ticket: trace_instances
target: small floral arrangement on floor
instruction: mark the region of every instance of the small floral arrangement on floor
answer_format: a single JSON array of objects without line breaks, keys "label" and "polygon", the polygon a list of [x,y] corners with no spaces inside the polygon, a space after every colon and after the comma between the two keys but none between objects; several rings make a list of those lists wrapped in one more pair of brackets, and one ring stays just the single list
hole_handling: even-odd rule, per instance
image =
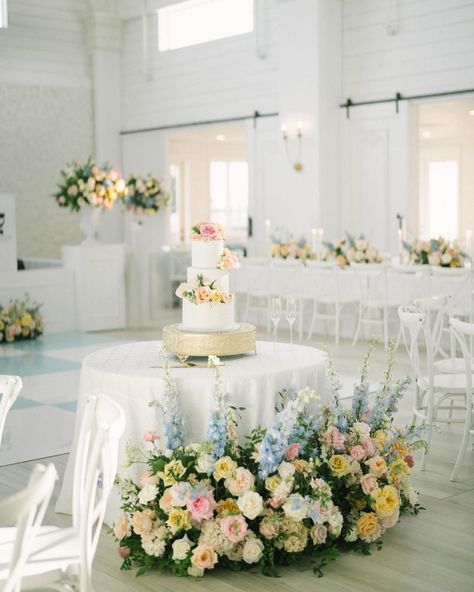
[{"label": "small floral arrangement on floor", "polygon": [[118,170],[107,165],[101,167],[97,165],[93,159],[89,158],[85,164],[77,162],[69,163],[65,169],[61,171],[61,178],[58,184],[58,190],[54,195],[59,207],[66,207],[77,213],[84,205],[106,209],[111,209],[117,200],[125,195],[125,183]]},{"label": "small floral arrangement on floor", "polygon": [[203,241],[224,240],[224,231],[223,227],[219,224],[211,222],[202,222],[196,224],[192,226],[191,240],[196,241]]},{"label": "small floral arrangement on floor", "polygon": [[240,262],[238,256],[226,247],[225,247],[223,253],[219,259],[217,266],[218,269],[225,270],[236,269],[240,267]]},{"label": "small floral arrangement on floor", "polygon": [[40,336],[43,332],[44,327],[43,318],[39,310],[42,305],[31,302],[27,295],[24,300],[17,299],[11,300],[7,306],[0,305],[0,342],[4,341],[8,343],[21,340],[31,339],[35,339]]},{"label": "small floral arrangement on floor", "polygon": [[216,365],[216,382],[206,442],[186,445],[178,391],[165,366],[165,400],[151,404],[163,407],[164,441],[162,446],[156,432],[148,432],[142,444],[127,444],[128,465],[139,463],[143,471],[138,483],[124,477],[118,480],[123,512],[116,520],[113,530],[125,570],[138,565],[138,575],[153,568],[168,569],[178,575],[200,576],[218,566],[238,571],[256,566],[266,575],[277,576],[277,568],[304,557],[313,562],[315,574],[322,575],[321,568],[341,550],[355,549],[369,554],[371,542],[381,546],[382,535],[396,524],[404,511],[418,512],[417,495],[410,482],[414,450],[424,446],[418,427],[398,428],[393,425],[393,415],[409,381],[392,382],[393,350],[391,346],[388,371],[377,393],[374,406],[369,408],[367,370],[371,349],[365,360],[350,409],[343,409],[339,395],[340,385],[331,362],[329,368],[331,388],[328,400],[313,417],[306,410],[307,402],[319,400],[309,387],[298,392],[289,391],[283,394],[283,400],[269,429],[255,428],[242,444],[237,439],[237,410],[230,405],[224,392],[217,358],[210,358],[210,365]]},{"label": "small floral arrangement on floor", "polygon": [[203,275],[198,274],[196,278],[196,282],[192,283],[184,282],[179,285],[175,293],[179,298],[186,299],[195,304],[202,304],[211,303],[215,304],[224,303],[229,303],[232,299],[232,295],[229,293],[214,287],[215,281],[210,283],[204,280]]},{"label": "small floral arrangement on floor", "polygon": [[341,268],[343,268],[352,263],[359,263],[374,264],[383,263],[384,259],[377,247],[371,243],[362,234],[357,238],[346,232],[346,238],[342,240],[333,242],[325,242],[326,251],[322,255],[322,260],[329,261],[335,259]]},{"label": "small floral arrangement on floor", "polygon": [[458,241],[448,241],[441,236],[436,239],[431,239],[426,241],[416,240],[412,243],[404,242],[403,245],[409,256],[409,262],[413,264],[420,264],[456,268],[465,266],[465,262],[469,257],[461,248]]},{"label": "small floral arrangement on floor", "polygon": [[145,177],[130,175],[126,183],[126,190],[123,199],[126,210],[138,215],[144,214],[147,215],[153,215],[167,206],[169,200],[169,196],[165,189],[163,178],[150,176]]}]

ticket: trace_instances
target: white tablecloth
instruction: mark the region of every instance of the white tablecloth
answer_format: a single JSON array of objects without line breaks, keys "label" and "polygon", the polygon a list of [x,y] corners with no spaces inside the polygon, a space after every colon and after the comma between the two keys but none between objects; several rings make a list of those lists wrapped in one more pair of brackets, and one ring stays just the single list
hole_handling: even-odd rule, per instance
[{"label": "white tablecloth", "polygon": [[[90,394],[108,394],[124,409],[127,421],[119,452],[119,467],[123,460],[125,442],[140,438],[146,430],[161,430],[160,411],[147,405],[152,401],[160,398],[163,392],[163,371],[160,367],[159,342],[136,342],[100,350],[85,358],[82,366],[75,436],[60,495],[56,507],[57,512],[72,513],[72,481],[77,429],[85,399]],[[326,391],[326,379],[324,353],[319,350],[308,347],[284,344],[257,342],[257,355],[251,354],[223,359],[225,364],[222,370],[223,383],[231,403],[243,407],[240,432],[246,434],[257,425],[268,425],[274,416],[274,410],[278,392],[285,388],[300,388],[311,386],[323,397]],[[174,368],[170,370],[176,381],[185,418],[188,441],[203,441],[206,437],[207,424],[214,388],[214,368]],[[109,504],[106,516],[106,523],[111,524],[118,512],[119,500],[114,492]],[[133,478],[138,478],[138,471],[130,473]],[[124,468],[119,468],[120,473],[124,472]]]}]

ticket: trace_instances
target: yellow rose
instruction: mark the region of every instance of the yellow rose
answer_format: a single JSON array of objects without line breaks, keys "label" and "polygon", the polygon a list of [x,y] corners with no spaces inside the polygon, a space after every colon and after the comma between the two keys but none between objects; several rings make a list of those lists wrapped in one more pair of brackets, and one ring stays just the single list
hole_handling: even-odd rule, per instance
[{"label": "yellow rose", "polygon": [[217,303],[221,302],[222,298],[222,295],[220,291],[218,290],[212,290],[211,295],[211,301]]},{"label": "yellow rose", "polygon": [[279,474],[275,474],[275,475],[268,477],[265,481],[265,487],[270,493],[274,493],[274,492],[280,484],[281,484],[282,480]]},{"label": "yellow rose", "polygon": [[368,542],[372,542],[376,540],[381,534],[381,528],[377,518],[376,514],[372,512],[363,512],[360,516],[356,524],[357,534],[363,541]]},{"label": "yellow rose", "polygon": [[173,485],[185,472],[185,468],[180,460],[174,460],[169,463],[165,465],[163,473],[158,474],[163,480],[165,485],[168,486]]},{"label": "yellow rose", "polygon": [[29,313],[26,313],[22,316],[21,321],[21,325],[25,327],[30,327],[33,319]]},{"label": "yellow rose", "polygon": [[382,450],[388,438],[387,434],[382,430],[377,430],[373,436],[373,439],[376,445],[379,450]]},{"label": "yellow rose", "polygon": [[240,513],[236,500],[232,498],[228,498],[220,501],[217,506],[217,513],[221,516],[234,515]]},{"label": "yellow rose", "polygon": [[399,440],[398,440],[394,443],[393,447],[393,450],[396,451],[399,458],[405,458],[409,453],[409,451],[405,444]]},{"label": "yellow rose", "polygon": [[411,473],[411,469],[405,461],[400,458],[389,465],[387,473],[387,479],[389,483],[396,483],[402,480]]},{"label": "yellow rose", "polygon": [[238,465],[229,457],[225,456],[217,460],[214,466],[213,474],[216,481],[230,477],[235,471]]},{"label": "yellow rose", "polygon": [[382,518],[390,516],[395,509],[399,507],[399,498],[397,489],[391,485],[387,485],[380,489],[375,490],[372,494],[373,502],[373,507],[377,515]]},{"label": "yellow rose", "polygon": [[191,527],[191,515],[189,511],[181,508],[174,508],[169,512],[168,518],[166,522],[170,529],[173,534],[177,533],[181,530],[189,530]]},{"label": "yellow rose", "polygon": [[331,471],[335,476],[340,477],[344,476],[350,472],[350,464],[346,457],[342,455],[333,455],[329,460],[329,467]]}]

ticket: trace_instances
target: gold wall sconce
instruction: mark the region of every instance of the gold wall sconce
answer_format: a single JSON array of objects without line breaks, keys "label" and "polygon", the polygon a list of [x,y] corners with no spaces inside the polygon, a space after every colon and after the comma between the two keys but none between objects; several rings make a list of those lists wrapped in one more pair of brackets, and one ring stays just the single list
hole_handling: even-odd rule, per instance
[{"label": "gold wall sconce", "polygon": [[281,128],[282,136],[284,142],[286,155],[293,168],[296,172],[300,172],[302,170],[303,166],[301,162],[301,155],[302,133],[302,122],[298,121],[296,125],[297,155],[295,160],[292,159],[288,145],[289,141],[288,128],[287,124],[282,124]]}]

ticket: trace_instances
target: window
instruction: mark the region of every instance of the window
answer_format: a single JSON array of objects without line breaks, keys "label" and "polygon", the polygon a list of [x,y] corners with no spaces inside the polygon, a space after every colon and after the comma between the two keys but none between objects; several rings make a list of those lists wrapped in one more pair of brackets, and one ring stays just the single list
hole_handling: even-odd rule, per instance
[{"label": "window", "polygon": [[449,240],[457,238],[459,233],[459,200],[458,161],[432,161],[429,163],[428,176],[428,213],[427,220],[429,229],[428,234],[431,237],[443,236]]},{"label": "window", "polygon": [[248,164],[244,161],[211,161],[210,166],[210,214],[212,220],[221,224],[226,228],[227,238],[234,240],[245,240],[247,236],[248,212]]},{"label": "window", "polygon": [[158,47],[160,52],[194,45],[250,32],[254,30],[254,0],[188,0],[159,9],[158,10]]}]

